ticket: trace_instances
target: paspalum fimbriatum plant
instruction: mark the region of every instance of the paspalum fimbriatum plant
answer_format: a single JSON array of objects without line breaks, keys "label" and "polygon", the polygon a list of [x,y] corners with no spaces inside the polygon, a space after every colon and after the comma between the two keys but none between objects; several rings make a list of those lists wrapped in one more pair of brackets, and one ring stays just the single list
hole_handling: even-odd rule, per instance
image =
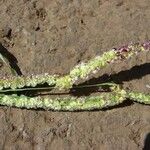
[{"label": "paspalum fimbriatum plant", "polygon": [[[146,94],[125,89],[124,89],[119,85],[112,83],[103,83],[110,87],[110,92],[102,92],[95,96],[84,96],[78,97],[69,95],[65,97],[57,96],[54,98],[49,95],[43,96],[34,96],[34,97],[23,95],[14,94],[10,94],[10,92],[14,93],[15,92],[23,91],[42,90],[46,89],[47,90],[54,89],[59,91],[63,90],[63,91],[72,89],[74,84],[79,80],[88,80],[89,75],[94,74],[102,68],[106,67],[111,64],[118,61],[118,62],[126,59],[131,58],[135,55],[139,55],[142,52],[146,52],[150,50],[150,42],[146,42],[141,44],[140,43],[132,44],[118,48],[114,48],[104,53],[100,56],[97,56],[85,63],[83,62],[79,64],[72,69],[68,75],[62,76],[45,74],[37,75],[33,75],[25,77],[23,76],[16,76],[8,78],[4,78],[0,79],[0,105],[13,106],[21,108],[41,108],[51,110],[62,110],[66,111],[83,110],[87,110],[100,109],[108,107],[117,105],[121,103],[127,99],[137,102],[146,104],[150,104],[150,94]],[[40,85],[46,84],[50,87],[37,87]],[[80,88],[81,91],[83,87],[77,85],[76,88]],[[93,85],[94,86],[102,86],[102,84]],[[87,87],[92,85],[85,85]]]}]

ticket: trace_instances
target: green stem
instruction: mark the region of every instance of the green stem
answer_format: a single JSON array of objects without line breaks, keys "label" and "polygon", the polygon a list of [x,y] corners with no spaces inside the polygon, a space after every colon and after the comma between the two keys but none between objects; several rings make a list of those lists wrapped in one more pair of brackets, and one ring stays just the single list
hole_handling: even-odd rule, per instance
[{"label": "green stem", "polygon": [[[36,87],[38,88],[34,87],[36,88],[33,87],[31,88],[26,88],[18,89],[14,89],[0,90],[0,93],[15,92],[31,91],[36,91],[45,90],[49,90],[56,89],[56,87]],[[86,85],[80,85],[70,88],[73,89],[88,88],[93,87],[108,86],[114,86],[117,84],[111,83],[102,83],[100,84]]]},{"label": "green stem", "polygon": [[44,109],[62,111],[66,111],[83,110],[87,110],[100,109],[108,107],[115,106],[121,103],[127,99],[129,99],[133,101],[146,104],[150,104],[150,95],[137,92],[127,91],[124,90],[119,87],[121,86],[116,85],[114,86],[112,86],[112,92],[104,93],[100,93],[100,95],[98,96],[77,97],[71,96],[65,97],[65,98],[57,96],[56,98],[52,98],[49,96],[30,97],[23,95],[19,96],[15,94],[11,95],[0,94],[0,105],[4,105],[6,106],[31,109],[31,108],[36,109],[40,108]]}]

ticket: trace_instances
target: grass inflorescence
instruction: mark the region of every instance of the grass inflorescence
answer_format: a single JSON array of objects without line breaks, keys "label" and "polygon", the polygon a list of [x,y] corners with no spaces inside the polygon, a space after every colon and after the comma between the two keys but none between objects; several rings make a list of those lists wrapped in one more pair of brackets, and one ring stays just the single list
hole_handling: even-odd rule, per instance
[{"label": "grass inflorescence", "polygon": [[[99,109],[108,107],[120,104],[127,99],[130,99],[134,101],[146,104],[150,104],[150,95],[137,92],[130,91],[122,89],[119,85],[115,84],[108,83],[104,83],[110,87],[111,91],[107,92],[100,93],[99,96],[91,96],[77,97],[73,96],[65,97],[60,97],[52,98],[49,96],[44,97],[40,96],[31,97],[23,95],[18,96],[17,94],[7,94],[7,92],[24,91],[28,90],[30,91],[34,90],[49,89],[56,89],[60,91],[63,90],[68,90],[74,88],[73,85],[79,80],[85,79],[88,80],[88,76],[96,73],[96,72],[112,63],[126,59],[131,58],[135,55],[139,54],[144,51],[150,51],[150,42],[146,42],[142,44],[138,43],[120,47],[121,48],[115,48],[109,51],[102,54],[102,56],[97,56],[91,60],[87,62],[81,63],[76,66],[71,70],[69,74],[64,76],[52,75],[47,74],[27,76],[28,77],[20,76],[15,76],[10,78],[6,78],[0,79],[0,104],[2,105],[13,106],[21,108],[39,108],[57,110],[66,110],[70,111],[77,110],[86,110]],[[38,88],[37,86],[47,84],[49,87]],[[75,86],[82,90],[83,87]],[[96,85],[86,85],[89,86],[94,86]],[[97,85],[98,87],[102,85]]]}]

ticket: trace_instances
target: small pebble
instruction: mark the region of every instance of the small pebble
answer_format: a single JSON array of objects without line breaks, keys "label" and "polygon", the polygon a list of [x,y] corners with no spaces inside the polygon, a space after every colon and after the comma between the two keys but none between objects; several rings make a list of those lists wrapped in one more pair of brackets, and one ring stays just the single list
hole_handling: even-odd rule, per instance
[{"label": "small pebble", "polygon": [[3,31],[3,37],[11,38],[12,30],[10,27],[6,26],[7,27],[4,27],[2,31]]}]

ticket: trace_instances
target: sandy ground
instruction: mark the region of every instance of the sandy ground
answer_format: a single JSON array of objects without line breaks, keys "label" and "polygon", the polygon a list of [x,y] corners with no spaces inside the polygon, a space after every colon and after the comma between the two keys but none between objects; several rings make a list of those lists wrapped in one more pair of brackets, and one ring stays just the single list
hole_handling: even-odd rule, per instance
[{"label": "sandy ground", "polygon": [[[132,42],[142,42],[150,39],[150,0],[60,0],[0,0],[0,38],[1,48],[16,57],[13,61],[20,69],[20,73],[26,75],[43,73],[47,72],[51,74],[57,73],[62,75],[68,73],[71,68],[80,62],[88,60],[114,47],[123,45]],[[150,150],[150,106],[140,105],[142,104],[132,103],[118,108],[88,112],[57,112],[38,110],[29,110],[4,107],[0,106],[0,149],[5,150],[28,150],[32,149],[37,150],[48,150],[52,149],[61,150],[73,149],[86,150],[146,150]],[[124,62],[112,66],[105,71],[114,75],[111,80],[123,82],[125,86],[133,90],[149,93],[150,89],[146,88],[146,84],[150,84],[150,54],[145,54],[136,57],[132,60]],[[0,76],[9,76],[10,72],[6,66],[2,65],[0,69]],[[117,74],[120,70],[125,71]]]}]

